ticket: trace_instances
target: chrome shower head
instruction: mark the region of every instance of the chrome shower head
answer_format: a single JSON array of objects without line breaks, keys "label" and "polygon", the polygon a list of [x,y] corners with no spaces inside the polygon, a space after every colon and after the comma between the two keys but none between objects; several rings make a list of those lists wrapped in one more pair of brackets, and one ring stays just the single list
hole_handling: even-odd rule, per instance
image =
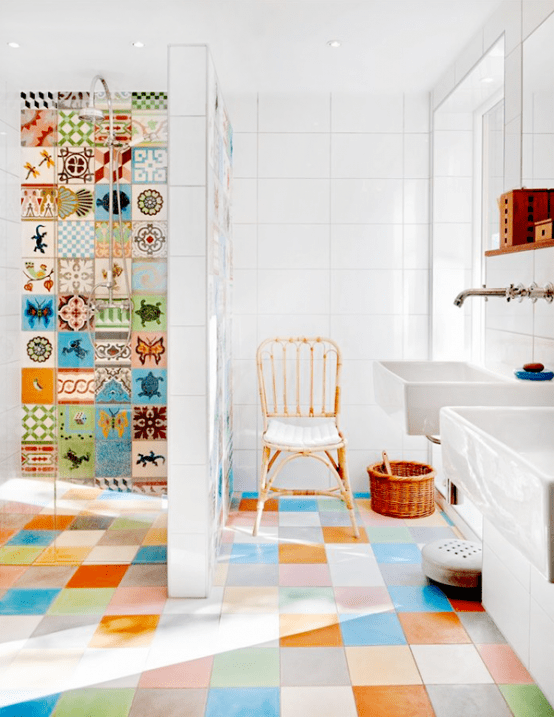
[{"label": "chrome shower head", "polygon": [[93,124],[104,119],[104,115],[103,111],[97,108],[93,105],[89,105],[81,109],[78,116],[80,120],[88,122]]}]

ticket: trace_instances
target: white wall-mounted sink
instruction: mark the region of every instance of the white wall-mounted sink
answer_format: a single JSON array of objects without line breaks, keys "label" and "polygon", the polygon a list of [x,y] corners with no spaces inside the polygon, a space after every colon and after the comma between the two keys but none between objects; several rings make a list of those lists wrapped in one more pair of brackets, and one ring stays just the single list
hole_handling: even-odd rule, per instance
[{"label": "white wall-mounted sink", "polygon": [[550,582],[554,582],[554,407],[449,407],[441,410],[441,433],[443,466],[446,476],[463,492],[503,535],[529,559]]},{"label": "white wall-mounted sink", "polygon": [[446,406],[523,406],[527,405],[554,406],[554,382],[531,382],[503,377],[474,364],[463,362],[401,361],[374,362],[374,385],[377,404],[402,425],[408,435],[440,435],[439,410]]}]

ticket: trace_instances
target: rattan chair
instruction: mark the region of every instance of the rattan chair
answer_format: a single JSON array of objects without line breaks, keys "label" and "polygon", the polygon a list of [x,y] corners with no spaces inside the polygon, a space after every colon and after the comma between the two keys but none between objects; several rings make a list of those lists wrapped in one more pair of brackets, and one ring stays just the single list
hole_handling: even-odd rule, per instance
[{"label": "rattan chair", "polygon": [[[257,364],[260,398],[263,417],[262,456],[256,519],[252,535],[257,535],[265,503],[269,498],[294,495],[317,495],[335,497],[344,501],[348,510],[355,537],[359,537],[347,467],[346,441],[339,427],[340,399],[341,354],[337,344],[331,339],[298,337],[294,338],[274,338],[263,341],[257,351]],[[326,465],[338,483],[335,487],[310,490],[279,488],[273,485],[277,476],[288,463],[302,457],[314,458]],[[336,450],[336,459],[332,454]]]}]

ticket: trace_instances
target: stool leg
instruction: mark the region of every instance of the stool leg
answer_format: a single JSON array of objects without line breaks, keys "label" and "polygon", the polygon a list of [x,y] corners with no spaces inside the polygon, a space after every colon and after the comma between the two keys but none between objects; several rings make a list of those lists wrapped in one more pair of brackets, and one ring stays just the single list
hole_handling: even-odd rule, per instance
[{"label": "stool leg", "polygon": [[257,513],[253,532],[253,536],[257,536],[260,524],[264,506],[267,495],[266,480],[268,469],[270,450],[267,446],[263,446],[262,451],[262,463],[259,482],[259,490],[257,508]]},{"label": "stool leg", "polygon": [[340,448],[337,450],[338,466],[338,471],[343,483],[343,487],[345,496],[345,500],[355,537],[359,539],[360,535],[355,516],[354,506],[354,502],[349,480],[346,452],[346,448]]}]

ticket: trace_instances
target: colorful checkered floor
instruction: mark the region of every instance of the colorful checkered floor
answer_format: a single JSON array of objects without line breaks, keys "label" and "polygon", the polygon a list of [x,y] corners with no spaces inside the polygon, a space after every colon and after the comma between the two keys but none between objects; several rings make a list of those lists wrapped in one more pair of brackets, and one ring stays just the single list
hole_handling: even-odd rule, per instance
[{"label": "colorful checkered floor", "polygon": [[58,493],[56,520],[48,500],[32,504],[6,501],[2,508],[2,546],[0,550],[0,716],[5,717],[247,717],[547,717],[553,710],[481,606],[464,595],[447,594],[427,581],[420,571],[421,545],[456,533],[439,511],[429,518],[403,521],[374,514],[367,496],[356,497],[362,536],[358,542],[352,538],[347,514],[339,502],[328,499],[281,499],[268,504],[257,539],[251,536],[256,498],[247,494],[235,499],[223,540],[214,587],[208,600],[167,599],[165,553],[165,510],[161,500],[73,487]]}]

